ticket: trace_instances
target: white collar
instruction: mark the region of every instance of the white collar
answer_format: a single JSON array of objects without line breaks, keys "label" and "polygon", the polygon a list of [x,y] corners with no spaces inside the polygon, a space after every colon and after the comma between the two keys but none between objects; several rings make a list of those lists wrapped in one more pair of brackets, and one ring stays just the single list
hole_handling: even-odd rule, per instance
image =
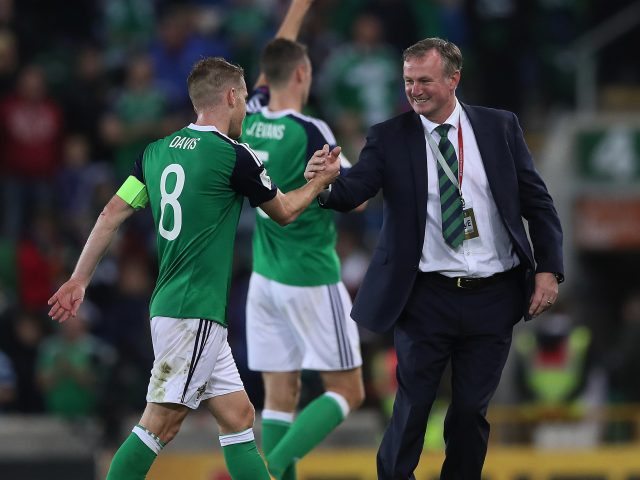
[{"label": "white collar", "polygon": [[275,119],[283,117],[287,115],[299,115],[299,112],[292,109],[287,109],[283,110],[275,111],[270,110],[266,105],[260,111],[262,115],[266,118],[271,119]]},{"label": "white collar", "polygon": [[[449,124],[452,128],[457,129],[460,121],[461,109],[460,104],[456,97],[456,104],[453,111],[450,115],[442,124]],[[420,119],[426,131],[432,134],[433,132],[440,124],[431,121],[422,115],[420,115]]]},{"label": "white collar", "polygon": [[197,125],[193,123],[190,123],[187,128],[192,129],[198,131],[209,131],[221,133],[215,126],[211,125]]}]

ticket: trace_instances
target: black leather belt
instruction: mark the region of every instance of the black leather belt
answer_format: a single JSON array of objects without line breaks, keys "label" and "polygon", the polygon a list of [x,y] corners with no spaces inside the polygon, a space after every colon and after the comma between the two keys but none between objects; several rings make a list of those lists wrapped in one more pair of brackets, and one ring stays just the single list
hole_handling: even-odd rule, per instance
[{"label": "black leather belt", "polygon": [[434,272],[428,272],[422,273],[423,276],[430,280],[447,287],[459,289],[467,289],[469,290],[482,288],[495,283],[506,280],[521,270],[519,266],[510,270],[502,272],[486,277],[450,277]]}]

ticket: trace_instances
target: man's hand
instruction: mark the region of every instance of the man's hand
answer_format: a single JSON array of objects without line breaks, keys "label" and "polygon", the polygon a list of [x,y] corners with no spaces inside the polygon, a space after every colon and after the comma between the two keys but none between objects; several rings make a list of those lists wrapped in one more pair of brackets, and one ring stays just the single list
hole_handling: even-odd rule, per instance
[{"label": "man's hand", "polygon": [[[326,143],[322,150],[316,151],[308,163],[307,168],[305,171],[305,177],[309,181],[313,178],[317,181],[323,183],[325,187],[331,184],[339,176],[340,168],[340,163],[339,156],[342,148],[338,146],[329,151],[329,147]],[[311,178],[307,178],[307,172],[310,168],[310,165],[313,165],[312,170],[313,175]]]},{"label": "man's hand", "polygon": [[535,289],[530,301],[529,314],[535,317],[539,315],[551,307],[556,301],[558,297],[558,283],[554,274],[549,272],[540,272],[535,275]]},{"label": "man's hand", "polygon": [[48,314],[52,319],[61,323],[65,321],[70,317],[75,317],[79,308],[83,301],[85,293],[85,286],[78,280],[72,278],[61,286],[58,290],[48,301],[48,305],[52,306]]},{"label": "man's hand", "polygon": [[[329,153],[329,147],[326,143],[322,150],[316,151],[309,161],[304,172],[304,176],[307,181],[310,181],[322,172],[326,170],[329,164],[328,157],[337,159],[341,151],[341,147],[336,147]],[[340,164],[338,159],[337,164],[337,168],[339,172]]]}]

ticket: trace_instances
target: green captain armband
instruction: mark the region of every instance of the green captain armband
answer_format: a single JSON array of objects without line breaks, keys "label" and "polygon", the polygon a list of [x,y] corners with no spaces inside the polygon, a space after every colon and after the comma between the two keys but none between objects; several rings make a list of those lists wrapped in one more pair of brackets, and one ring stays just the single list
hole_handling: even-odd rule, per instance
[{"label": "green captain armband", "polygon": [[133,176],[129,176],[115,194],[118,196],[128,204],[135,209],[145,208],[149,200],[148,194],[145,185]]}]

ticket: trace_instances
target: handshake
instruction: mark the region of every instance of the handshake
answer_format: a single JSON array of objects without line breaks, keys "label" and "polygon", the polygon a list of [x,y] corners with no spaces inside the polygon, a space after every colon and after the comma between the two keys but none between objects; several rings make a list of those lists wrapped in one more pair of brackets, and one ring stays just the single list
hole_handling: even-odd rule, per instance
[{"label": "handshake", "polygon": [[341,147],[337,146],[330,150],[326,143],[322,150],[317,150],[311,158],[308,163],[304,173],[305,179],[309,182],[313,180],[317,182],[321,182],[325,188],[335,181],[340,172],[340,157]]}]

